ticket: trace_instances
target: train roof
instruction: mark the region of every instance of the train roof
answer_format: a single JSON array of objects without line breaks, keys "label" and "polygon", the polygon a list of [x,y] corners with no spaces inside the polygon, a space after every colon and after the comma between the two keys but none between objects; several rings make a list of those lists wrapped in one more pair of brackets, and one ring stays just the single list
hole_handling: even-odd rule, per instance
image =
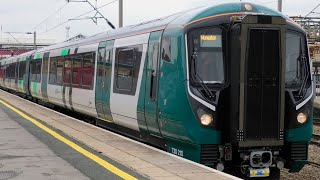
[{"label": "train roof", "polygon": [[36,50],[31,50],[33,51],[26,52],[22,54],[15,56],[9,57],[2,60],[0,62],[1,65],[4,65],[14,62],[18,61],[16,60],[20,58],[21,59],[22,57],[22,60],[26,60],[27,55],[28,56],[32,56],[31,55],[36,52]]},{"label": "train roof", "polygon": [[[43,48],[37,52],[45,52],[50,50],[62,48],[67,47],[76,46],[80,44],[87,44],[101,41],[101,39],[115,39],[140,33],[149,32],[165,29],[167,27],[184,27],[189,24],[199,19],[212,16],[221,14],[242,13],[259,13],[264,14],[281,16],[289,20],[288,16],[285,16],[279,12],[268,8],[263,6],[257,5],[250,3],[228,3],[224,4],[210,6],[206,6],[193,9],[174,14],[169,16],[145,22],[138,24],[125,27],[113,30],[108,31],[104,33],[97,34],[87,38],[76,41],[70,42],[65,42]],[[244,8],[246,4],[253,8],[251,10],[250,8],[246,9]]]},{"label": "train roof", "polygon": [[277,11],[268,8],[263,6],[250,3],[227,3],[225,4],[216,5],[210,6],[206,6],[193,9],[174,14],[169,16],[149,21],[134,25],[128,26],[121,28],[94,35],[90,37],[76,41],[59,43],[55,45],[50,46],[37,50],[37,53],[47,52],[51,50],[78,46],[87,44],[96,43],[104,40],[115,39],[133,35],[136,34],[140,34],[160,30],[170,27],[176,27],[183,28],[192,23],[206,18],[215,16],[219,15],[246,14],[246,13],[250,14],[255,13],[271,15],[281,16],[289,21],[293,21],[286,16]]}]

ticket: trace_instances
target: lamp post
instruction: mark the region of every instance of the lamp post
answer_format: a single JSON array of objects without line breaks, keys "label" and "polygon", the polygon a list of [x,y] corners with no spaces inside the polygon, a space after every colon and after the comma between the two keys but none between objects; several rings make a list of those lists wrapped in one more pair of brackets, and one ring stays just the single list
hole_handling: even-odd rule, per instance
[{"label": "lamp post", "polygon": [[281,12],[282,12],[282,0],[278,0],[278,11]]},{"label": "lamp post", "polygon": [[119,0],[119,28],[123,27],[123,0]]}]

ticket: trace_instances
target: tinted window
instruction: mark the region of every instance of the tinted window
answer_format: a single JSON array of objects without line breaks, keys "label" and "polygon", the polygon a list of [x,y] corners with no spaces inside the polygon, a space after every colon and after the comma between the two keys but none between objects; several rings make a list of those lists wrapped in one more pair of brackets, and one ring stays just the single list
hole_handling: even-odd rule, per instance
[{"label": "tinted window", "polygon": [[37,60],[32,60],[31,63],[31,71],[30,69],[31,73],[31,81],[36,82],[40,82],[41,80],[41,68],[42,60],[40,59],[35,59]]},{"label": "tinted window", "polygon": [[26,62],[24,61],[20,61],[19,64],[19,79],[23,79],[23,77],[25,73],[26,66]]},{"label": "tinted window", "polygon": [[112,49],[108,49],[106,52],[106,61],[107,63],[111,63],[112,59]]},{"label": "tinted window", "polygon": [[63,60],[62,58],[64,57],[59,57],[61,58],[57,59],[56,70],[56,84],[60,85],[62,83],[63,73]]},{"label": "tinted window", "polygon": [[9,78],[14,79],[15,77],[15,69],[16,63],[11,63],[13,64],[9,64],[6,69],[6,78]]},{"label": "tinted window", "polygon": [[50,63],[49,78],[49,83],[51,84],[55,84],[56,80],[56,74],[57,66],[56,68],[57,64],[57,59],[53,58],[50,58]]},{"label": "tinted window", "polygon": [[4,71],[5,68],[2,64],[0,67],[0,78],[4,78],[5,74],[4,75],[5,69]]},{"label": "tinted window", "polygon": [[127,49],[119,51],[118,55],[116,71],[117,78],[117,82],[116,85],[118,89],[130,91],[132,90],[132,85],[134,66],[134,49]]},{"label": "tinted window", "polygon": [[[106,56],[106,50],[104,46],[103,47],[99,47],[98,58],[98,76],[101,77],[103,76],[103,72],[104,72],[103,66]],[[99,78],[100,81],[103,79]],[[100,83],[102,83],[101,81]]]},{"label": "tinted window", "polygon": [[4,72],[5,79],[6,78],[8,78],[8,72],[7,74],[8,68],[8,66],[6,65],[3,66]]},{"label": "tinted window", "polygon": [[64,78],[63,82],[66,84],[70,84],[71,82],[71,78],[72,62],[71,57],[67,57],[65,60],[64,65],[64,76],[63,80]]},{"label": "tinted window", "polygon": [[83,55],[83,62],[82,79],[82,85],[90,88],[92,87],[94,76],[94,67],[95,61],[94,63],[95,57],[95,53],[88,53]]},{"label": "tinted window", "polygon": [[81,77],[82,63],[81,65],[82,61],[82,57],[79,55],[75,55],[77,56],[73,56],[72,63],[72,84],[77,86],[81,85]]},{"label": "tinted window", "polygon": [[134,95],[136,90],[138,76],[139,74],[140,64],[142,53],[142,46],[140,45],[138,46],[137,46],[121,48],[116,49],[116,56],[114,80],[114,92],[122,94],[125,94]]}]

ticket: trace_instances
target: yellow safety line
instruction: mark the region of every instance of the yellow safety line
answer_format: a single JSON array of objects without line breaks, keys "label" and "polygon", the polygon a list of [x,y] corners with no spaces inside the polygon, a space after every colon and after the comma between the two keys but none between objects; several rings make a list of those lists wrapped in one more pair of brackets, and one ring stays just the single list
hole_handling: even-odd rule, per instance
[{"label": "yellow safety line", "polygon": [[24,113],[12,106],[2,100],[0,100],[0,104],[1,103],[15,112],[27,120],[31,122],[54,137],[58,139],[72,148],[90,159],[94,161],[109,171],[124,179],[129,180],[137,180],[136,178],[132,176],[121,170],[109,163],[97,156],[84,149],[78,145],[69,140],[52,130],[36,120],[30,117]]}]

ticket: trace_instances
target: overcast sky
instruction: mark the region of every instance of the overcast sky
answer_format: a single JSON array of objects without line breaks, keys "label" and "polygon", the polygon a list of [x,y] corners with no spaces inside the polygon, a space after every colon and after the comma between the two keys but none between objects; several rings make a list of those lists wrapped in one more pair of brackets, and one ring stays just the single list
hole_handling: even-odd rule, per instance
[{"label": "overcast sky", "polygon": [[[98,25],[94,24],[92,20],[81,20],[70,21],[54,29],[54,27],[93,9],[86,3],[68,3],[67,5],[65,0],[1,0],[0,13],[0,22],[3,32],[27,32],[36,30],[40,39],[55,39],[56,42],[63,41],[66,37],[66,26],[70,26],[70,37],[74,36],[81,33],[87,36],[109,30],[111,29],[102,19],[98,20]],[[218,4],[228,2],[235,2],[240,0],[124,0],[124,26],[129,25],[169,15],[181,11],[201,6]],[[320,0],[283,0],[283,13],[290,16],[296,15],[300,15],[304,16],[320,3]],[[116,1],[100,9],[101,13],[113,23],[118,28],[118,1]],[[277,9],[277,0],[249,0],[245,1],[264,5],[274,9]],[[111,2],[114,0],[98,0],[97,7]],[[15,38],[33,38],[32,35],[14,34]],[[2,38],[10,38],[8,34],[2,32]],[[80,18],[94,15],[94,13],[90,13]],[[94,5],[96,0],[90,0]],[[320,6],[319,8],[317,12],[320,12]]]}]

